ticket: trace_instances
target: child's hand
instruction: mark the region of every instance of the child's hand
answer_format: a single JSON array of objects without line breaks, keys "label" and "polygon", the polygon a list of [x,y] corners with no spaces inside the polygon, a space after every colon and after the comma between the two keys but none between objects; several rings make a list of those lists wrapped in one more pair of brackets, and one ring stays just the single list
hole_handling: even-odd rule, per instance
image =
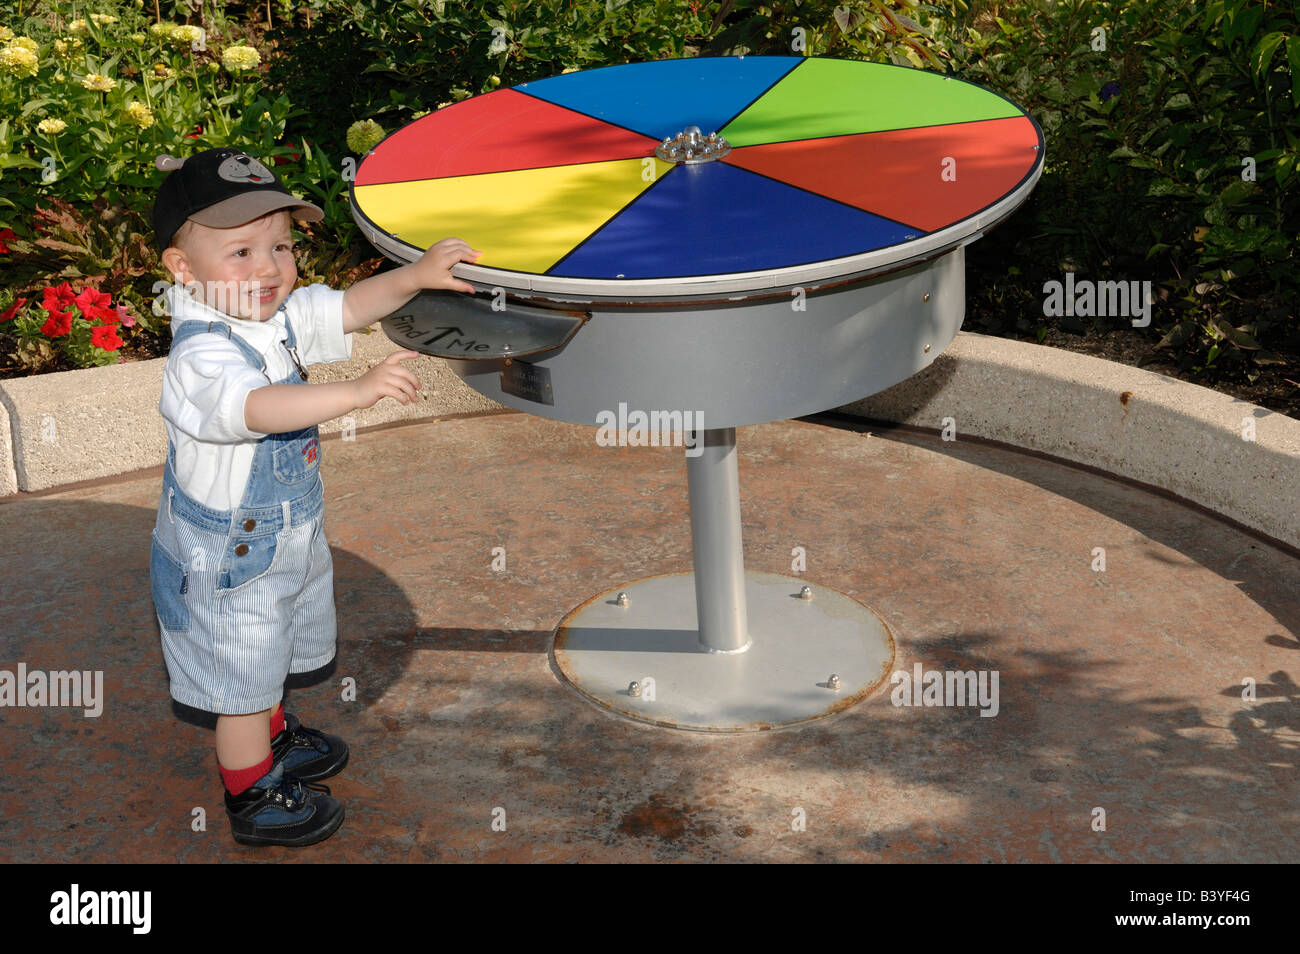
[{"label": "child's hand", "polygon": [[429,248],[422,257],[410,266],[415,272],[415,276],[422,288],[456,290],[473,294],[475,289],[472,285],[453,276],[450,269],[459,262],[475,262],[481,253],[473,249],[465,241],[454,238],[448,238],[440,241]]},{"label": "child's hand", "polygon": [[419,382],[414,373],[401,366],[398,362],[418,357],[418,353],[410,350],[402,350],[393,353],[353,382],[357,390],[357,408],[369,408],[385,397],[392,397],[404,405],[417,401]]}]

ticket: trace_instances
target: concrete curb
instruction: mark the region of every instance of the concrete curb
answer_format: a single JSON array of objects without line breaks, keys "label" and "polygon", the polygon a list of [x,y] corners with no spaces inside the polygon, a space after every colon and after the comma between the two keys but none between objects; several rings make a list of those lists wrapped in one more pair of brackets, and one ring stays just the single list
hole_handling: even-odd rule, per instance
[{"label": "concrete curb", "polygon": [[[932,428],[997,440],[1093,467],[1167,490],[1290,545],[1300,547],[1300,421],[1232,397],[1158,374],[1088,356],[1037,345],[963,332],[929,367],[899,385],[839,409],[855,416]],[[0,382],[0,495],[39,490],[160,465],[166,454],[165,432],[157,412],[164,359]],[[390,400],[321,426],[323,433],[502,408],[469,388],[440,360],[426,357],[411,363],[421,378],[424,401],[407,407]],[[356,336],[352,361],[312,368],[314,382],[353,378],[398,347],[378,332]]]},{"label": "concrete curb", "polygon": [[1224,394],[1141,369],[1050,347],[961,332],[949,348],[924,370],[897,386],[839,409],[855,416],[932,428],[997,440],[1159,487],[1292,546],[1300,546],[1300,421]]},{"label": "concrete curb", "polygon": [[[7,410],[9,419],[0,440],[0,451],[8,451],[0,464],[0,494],[42,490],[68,483],[118,474],[163,464],[167,448],[166,432],[158,411],[165,358],[148,361],[0,381],[0,406]],[[423,401],[403,406],[390,398],[320,426],[323,434],[408,420],[426,419],[500,408],[496,403],[467,388],[442,360],[426,357],[407,364],[420,376]],[[354,336],[353,357],[350,361],[312,367],[312,380],[319,383],[356,377],[400,347],[379,332]],[[6,466],[14,477],[5,483]]]}]

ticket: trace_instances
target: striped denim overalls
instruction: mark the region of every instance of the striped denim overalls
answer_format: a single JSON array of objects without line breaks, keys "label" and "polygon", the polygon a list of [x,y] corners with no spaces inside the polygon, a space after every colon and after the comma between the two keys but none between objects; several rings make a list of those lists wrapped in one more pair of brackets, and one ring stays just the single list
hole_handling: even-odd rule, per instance
[{"label": "striped denim overalls", "polygon": [[[162,633],[162,644],[174,699],[186,705],[218,714],[244,714],[268,709],[281,700],[287,673],[311,671],[327,664],[335,655],[336,627],[331,556],[323,528],[323,489],[319,473],[320,447],[316,426],[265,437],[258,442],[242,501],[234,510],[217,510],[200,504],[181,490],[175,479],[175,449],[170,442],[150,561],[151,587]],[[184,321],[173,332],[173,347],[188,337],[212,331],[226,334],[254,367],[266,373],[264,359],[225,324]],[[303,384],[306,380],[296,357],[296,337],[286,317],[287,347],[297,369],[277,384]]]}]

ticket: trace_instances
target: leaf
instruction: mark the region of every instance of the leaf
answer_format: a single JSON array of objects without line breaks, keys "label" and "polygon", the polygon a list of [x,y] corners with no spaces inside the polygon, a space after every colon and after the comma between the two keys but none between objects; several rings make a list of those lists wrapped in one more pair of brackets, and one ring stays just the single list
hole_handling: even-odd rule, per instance
[{"label": "leaf", "polygon": [[1190,95],[1186,93],[1177,93],[1169,98],[1165,104],[1165,109],[1175,109],[1188,108],[1193,104]]},{"label": "leaf", "polygon": [[1263,5],[1247,7],[1244,11],[1239,7],[1232,19],[1232,23],[1224,31],[1225,40],[1230,44],[1239,38],[1244,42],[1248,43],[1258,27],[1264,13]]},{"label": "leaf", "polygon": [[833,11],[833,18],[843,34],[847,34],[856,30],[866,18],[861,12],[845,7],[836,7]]},{"label": "leaf", "polygon": [[1286,42],[1287,54],[1292,86],[1293,104],[1300,109],[1300,35],[1288,37]]},{"label": "leaf", "polygon": [[1272,57],[1279,44],[1284,40],[1284,34],[1280,32],[1272,32],[1262,38],[1251,53],[1250,58],[1251,69],[1256,79],[1261,79],[1267,70]]},{"label": "leaf", "polygon": [[35,245],[57,251],[67,252],[78,256],[89,254],[89,250],[85,247],[46,237],[42,237],[34,242]]},{"label": "leaf", "polygon": [[49,105],[59,102],[59,100],[48,98],[39,98],[28,101],[25,105],[21,113],[21,117],[26,117],[39,110]]},{"label": "leaf", "polygon": [[1272,352],[1261,350],[1253,355],[1255,365],[1287,365],[1288,361],[1281,356]]},{"label": "leaf", "polygon": [[1162,349],[1180,344],[1186,336],[1183,326],[1180,324],[1173,327],[1154,347],[1157,349]]},{"label": "leaf", "polygon": [[1244,199],[1255,191],[1255,184],[1238,178],[1230,182],[1228,186],[1223,189],[1218,198],[1219,203],[1225,206],[1237,203]]}]

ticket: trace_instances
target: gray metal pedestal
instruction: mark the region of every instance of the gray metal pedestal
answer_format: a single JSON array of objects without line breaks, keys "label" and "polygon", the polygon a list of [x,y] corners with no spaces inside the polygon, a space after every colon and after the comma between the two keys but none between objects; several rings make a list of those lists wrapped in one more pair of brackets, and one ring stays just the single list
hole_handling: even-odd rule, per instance
[{"label": "gray metal pedestal", "polygon": [[886,624],[868,607],[841,593],[793,577],[744,571],[735,428],[722,428],[698,433],[687,462],[695,572],[647,577],[604,592],[570,613],[557,628],[551,657],[558,675],[587,699],[619,715],[674,728],[730,732],[761,730],[802,723],[843,710],[864,698],[886,678],[894,659],[894,640]]}]

